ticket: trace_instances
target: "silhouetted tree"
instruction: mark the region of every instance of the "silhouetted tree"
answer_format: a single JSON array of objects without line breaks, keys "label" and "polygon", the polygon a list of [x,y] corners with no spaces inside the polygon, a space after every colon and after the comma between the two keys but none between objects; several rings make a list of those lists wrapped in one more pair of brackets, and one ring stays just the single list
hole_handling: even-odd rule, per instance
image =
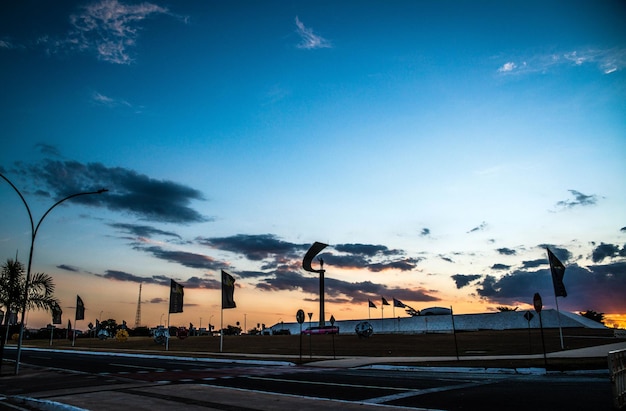
[{"label": "silhouetted tree", "polygon": [[114,336],[118,328],[118,325],[115,319],[109,319],[101,322],[100,323],[100,329],[102,329],[106,330],[109,334],[109,336]]},{"label": "silhouetted tree", "polygon": [[586,312],[579,312],[580,315],[584,317],[588,318],[594,321],[604,324],[604,313],[599,313],[595,311],[591,310],[587,310]]},{"label": "silhouetted tree", "polygon": [[517,311],[518,307],[512,308],[513,307],[499,306],[495,308],[500,312]]},{"label": "silhouetted tree", "polygon": [[[26,282],[26,271],[24,265],[17,260],[7,259],[6,263],[2,265],[2,269],[0,273],[0,307],[4,308],[6,313],[20,313],[24,303],[24,293]],[[44,273],[37,273],[32,275],[29,284],[26,305],[27,310],[34,309],[41,309],[52,312],[54,306],[59,304],[59,300],[55,298],[53,294],[55,287],[52,277]],[[4,323],[7,324],[9,320],[9,316],[5,315]]]},{"label": "silhouetted tree", "polygon": [[240,335],[241,333],[241,328],[236,326],[228,325],[226,329],[225,327],[222,331],[224,335]]}]

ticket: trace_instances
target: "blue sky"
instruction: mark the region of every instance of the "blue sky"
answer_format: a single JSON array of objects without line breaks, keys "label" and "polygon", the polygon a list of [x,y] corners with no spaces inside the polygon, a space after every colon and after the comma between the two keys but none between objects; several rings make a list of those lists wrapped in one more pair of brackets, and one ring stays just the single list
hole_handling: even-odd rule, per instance
[{"label": "blue sky", "polygon": [[[154,326],[166,312],[170,277],[185,285],[185,312],[172,316],[172,323],[204,325],[219,318],[221,268],[235,276],[237,309],[225,311],[225,321],[252,325],[294,320],[298,308],[318,314],[317,278],[301,269],[302,256],[315,240],[330,244],[323,254],[326,265],[326,318],[367,318],[367,299],[396,298],[417,309],[452,305],[458,313],[494,311],[500,305],[529,309],[535,291],[544,294],[544,305],[555,306],[545,249],[548,245],[567,267],[565,283],[569,296],[558,300],[561,310],[625,314],[626,268],[626,29],[623,24],[626,7],[621,1],[585,2],[396,1],[136,2],[106,0],[54,3],[11,0],[0,5],[0,120],[5,136],[0,143],[0,171],[22,190],[37,221],[49,206],[66,194],[106,187],[108,194],[74,199],[50,213],[38,233],[32,270],[53,275],[66,318],[72,316],[76,293],[85,301],[87,319],[106,317],[133,323],[140,281],[143,285],[141,322]],[[2,183],[0,249],[4,258],[27,260],[30,236],[26,210],[9,184]],[[46,325],[49,315],[29,313],[29,326]]]}]

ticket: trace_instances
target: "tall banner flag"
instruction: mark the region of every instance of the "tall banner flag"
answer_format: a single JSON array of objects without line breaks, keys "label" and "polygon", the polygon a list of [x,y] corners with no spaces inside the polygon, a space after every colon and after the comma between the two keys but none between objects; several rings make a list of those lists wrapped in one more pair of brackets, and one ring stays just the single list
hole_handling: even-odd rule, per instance
[{"label": "tall banner flag", "polygon": [[381,296],[381,330],[385,329],[384,328],[384,322],[383,324],[384,318],[384,306],[389,304],[385,298]]},{"label": "tall banner flag", "polygon": [[563,281],[565,271],[565,267],[551,251],[550,249],[547,249],[551,272],[552,277],[555,296],[567,297],[567,293]]},{"label": "tall banner flag", "polygon": [[372,301],[368,299],[368,319],[372,320],[371,319],[371,317],[370,310],[371,308],[375,308],[376,309],[377,307]]},{"label": "tall banner flag", "polygon": [[229,274],[223,270],[221,270],[222,276],[222,309],[236,308],[236,304],[234,300],[234,289],[235,279]]},{"label": "tall banner flag", "polygon": [[80,296],[77,295],[75,321],[82,320],[84,319],[85,307],[83,301]]},{"label": "tall banner flag", "polygon": [[[406,305],[399,300],[398,300],[395,298],[393,298],[393,316],[395,319],[395,308],[397,307],[402,308],[406,308]],[[400,320],[398,316],[398,324]]]},{"label": "tall banner flag", "polygon": [[563,281],[565,271],[565,267],[557,257],[553,254],[549,248],[546,248],[548,256],[553,284],[555,295],[555,301],[557,312],[557,316],[559,328],[561,347],[561,349],[564,349],[564,345],[562,329],[560,321],[560,314],[558,304],[558,296],[566,297],[567,293]]},{"label": "tall banner flag", "polygon": [[229,274],[223,270],[221,270],[222,282],[222,304],[220,324],[220,353],[223,349],[223,336],[224,334],[223,329],[223,310],[226,309],[236,308],[236,304],[234,300],[234,295],[235,279]]},{"label": "tall banner flag", "polygon": [[[184,293],[183,286],[171,279],[170,291],[169,313],[178,313],[183,312],[183,301]],[[169,321],[168,324],[169,327]]]},{"label": "tall banner flag", "polygon": [[62,311],[59,305],[55,302],[52,308],[52,323],[55,324],[62,324]]}]

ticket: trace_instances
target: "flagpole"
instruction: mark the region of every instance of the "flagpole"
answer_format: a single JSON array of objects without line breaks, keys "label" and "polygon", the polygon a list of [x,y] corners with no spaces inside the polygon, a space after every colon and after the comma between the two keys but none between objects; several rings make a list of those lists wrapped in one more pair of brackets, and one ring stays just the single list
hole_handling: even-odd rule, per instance
[{"label": "flagpole", "polygon": [[557,311],[557,317],[559,328],[561,348],[563,351],[564,347],[562,329],[560,319],[560,313],[558,305],[558,296],[560,295],[566,298],[567,294],[563,282],[563,278],[565,271],[565,267],[557,257],[546,246],[546,251],[547,251],[550,269],[553,285],[555,298],[555,302]]},{"label": "flagpole", "polygon": [[[394,319],[396,318],[395,313],[395,299],[394,299],[392,307],[392,319]],[[394,332],[398,331],[398,328],[400,327],[396,327],[396,325],[394,322]]]},{"label": "flagpole", "polygon": [[73,332],[72,345],[73,348],[75,345],[76,329],[77,320],[75,320]]},{"label": "flagpole", "polygon": [[171,314],[172,313],[168,312],[167,327],[167,333],[165,334],[166,338],[166,351],[170,350],[169,349],[169,342],[170,334],[169,336],[170,324],[170,318]]},{"label": "flagpole", "polygon": [[452,325],[452,329],[454,337],[455,349],[457,361],[459,361],[459,355],[457,339],[455,326],[453,310],[452,306],[450,306],[451,318]]},{"label": "flagpole", "polygon": [[225,273],[223,269],[221,271],[221,290],[222,292],[220,318],[220,353],[224,352],[223,351],[223,321],[224,299],[224,279]]},{"label": "flagpole", "polygon": [[558,298],[555,292],[555,300],[557,312],[557,317],[559,329],[560,337],[561,348],[563,351],[564,347],[564,343],[562,329],[560,319],[560,313],[558,303]]},{"label": "flagpole", "polygon": [[223,352],[223,307],[221,310],[220,330],[220,353]]}]

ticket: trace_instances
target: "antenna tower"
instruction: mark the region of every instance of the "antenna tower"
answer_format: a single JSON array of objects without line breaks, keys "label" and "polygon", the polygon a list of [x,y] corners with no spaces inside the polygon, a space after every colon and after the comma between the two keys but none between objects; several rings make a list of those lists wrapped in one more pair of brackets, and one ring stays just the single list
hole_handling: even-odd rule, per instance
[{"label": "antenna tower", "polygon": [[137,307],[136,315],[135,320],[135,328],[139,327],[141,324],[141,294],[142,284],[140,283],[138,300]]}]

